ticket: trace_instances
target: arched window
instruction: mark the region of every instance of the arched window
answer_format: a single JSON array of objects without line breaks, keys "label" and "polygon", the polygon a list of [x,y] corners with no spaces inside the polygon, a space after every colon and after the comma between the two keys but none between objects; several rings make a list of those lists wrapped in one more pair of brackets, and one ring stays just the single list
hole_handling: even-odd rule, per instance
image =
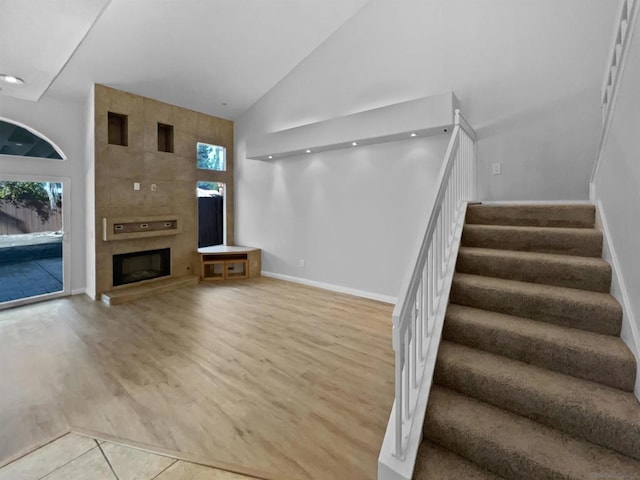
[{"label": "arched window", "polygon": [[22,126],[5,120],[0,120],[0,155],[9,155],[52,159],[57,160],[63,160],[64,158],[60,150],[49,141],[37,133]]}]

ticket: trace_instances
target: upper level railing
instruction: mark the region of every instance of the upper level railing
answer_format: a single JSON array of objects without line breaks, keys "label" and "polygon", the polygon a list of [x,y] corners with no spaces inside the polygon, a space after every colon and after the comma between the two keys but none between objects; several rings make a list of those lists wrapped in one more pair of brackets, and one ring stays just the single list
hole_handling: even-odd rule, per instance
[{"label": "upper level railing", "polygon": [[594,184],[600,164],[600,158],[609,129],[612,111],[616,102],[618,89],[622,71],[624,69],[631,38],[635,29],[637,13],[640,6],[640,0],[623,0],[620,9],[615,26],[601,91],[601,103],[603,123],[599,144],[590,179],[590,196],[593,201],[595,197]]},{"label": "upper level railing", "polygon": [[395,400],[379,459],[379,480],[411,478],[418,446],[421,439],[422,427],[438,349],[467,202],[476,197],[475,132],[456,109],[454,126],[440,174],[434,207],[425,231],[414,252],[393,313],[393,347],[395,351]]},{"label": "upper level railing", "polygon": [[623,0],[621,6],[609,55],[601,92],[601,101],[603,113],[603,122],[605,121],[610,107],[614,91],[616,87],[619,69],[622,62],[623,54],[628,41],[629,25],[632,15],[632,11],[637,0]]}]

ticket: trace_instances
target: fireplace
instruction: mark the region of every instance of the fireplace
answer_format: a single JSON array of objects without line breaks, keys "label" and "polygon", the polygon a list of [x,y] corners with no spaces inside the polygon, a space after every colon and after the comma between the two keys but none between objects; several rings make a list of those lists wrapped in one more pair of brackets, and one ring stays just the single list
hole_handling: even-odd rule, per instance
[{"label": "fireplace", "polygon": [[137,252],[115,255],[113,255],[113,286],[117,286],[170,275],[171,271],[170,264],[170,248],[163,249]]}]

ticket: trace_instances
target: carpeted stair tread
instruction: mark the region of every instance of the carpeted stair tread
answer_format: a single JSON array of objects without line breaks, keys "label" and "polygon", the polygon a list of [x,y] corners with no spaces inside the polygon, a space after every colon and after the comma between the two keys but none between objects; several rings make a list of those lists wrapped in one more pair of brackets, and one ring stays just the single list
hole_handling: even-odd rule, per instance
[{"label": "carpeted stair tread", "polygon": [[486,403],[531,419],[548,426],[640,460],[640,405],[633,394],[558,373],[472,348],[445,341],[440,346],[434,379],[435,383]]},{"label": "carpeted stair tread", "polygon": [[622,390],[632,392],[635,384],[636,372],[636,362],[632,353],[620,338],[541,322],[524,318],[454,304],[450,304],[447,310],[442,339],[497,354],[534,365]]},{"label": "carpeted stair tread", "polygon": [[609,477],[635,479],[640,475],[640,462],[633,459],[553,429],[523,417],[508,412],[434,384],[431,391],[425,422],[425,438],[505,478],[523,480],[557,479],[576,480],[595,478],[600,474]]},{"label": "carpeted stair tread", "polygon": [[633,393],[637,372],[636,358],[619,337],[622,323],[622,307],[609,293],[612,274],[611,266],[602,260],[603,234],[594,228],[596,211],[593,205],[519,205],[468,205],[439,351],[424,426],[424,438],[413,478],[502,478],[512,480],[615,478],[640,479],[640,404]]},{"label": "carpeted stair tread", "polygon": [[419,448],[413,478],[415,480],[501,480],[501,478],[483,469],[463,458],[432,443],[424,441]]},{"label": "carpeted stair tread", "polygon": [[468,306],[580,329],[616,336],[620,334],[622,315],[622,310],[618,302],[609,294],[510,280],[460,273],[455,273],[450,296],[450,303]]},{"label": "carpeted stair tread", "polygon": [[521,205],[470,205],[467,209],[465,222],[470,224],[503,225],[540,226],[557,227],[584,228],[593,228],[595,221],[595,205]]},{"label": "carpeted stair tread", "polygon": [[522,251],[528,251],[590,257],[601,257],[602,251],[602,232],[592,228],[565,228],[517,226],[483,225],[465,224],[463,231],[461,245],[463,246]]},{"label": "carpeted stair tread", "polygon": [[610,289],[611,279],[611,266],[603,260],[599,258],[564,255],[545,253],[502,250],[471,247],[461,247],[459,251],[456,270],[460,272],[535,283],[567,287],[607,293]]}]

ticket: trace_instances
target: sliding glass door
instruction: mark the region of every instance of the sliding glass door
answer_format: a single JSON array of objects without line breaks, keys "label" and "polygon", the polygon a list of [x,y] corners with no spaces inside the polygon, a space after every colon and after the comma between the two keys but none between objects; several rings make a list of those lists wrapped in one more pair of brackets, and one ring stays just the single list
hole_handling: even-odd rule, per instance
[{"label": "sliding glass door", "polygon": [[0,308],[68,293],[68,280],[65,274],[65,235],[63,206],[65,201],[64,194],[66,181],[58,179],[0,179]]}]

